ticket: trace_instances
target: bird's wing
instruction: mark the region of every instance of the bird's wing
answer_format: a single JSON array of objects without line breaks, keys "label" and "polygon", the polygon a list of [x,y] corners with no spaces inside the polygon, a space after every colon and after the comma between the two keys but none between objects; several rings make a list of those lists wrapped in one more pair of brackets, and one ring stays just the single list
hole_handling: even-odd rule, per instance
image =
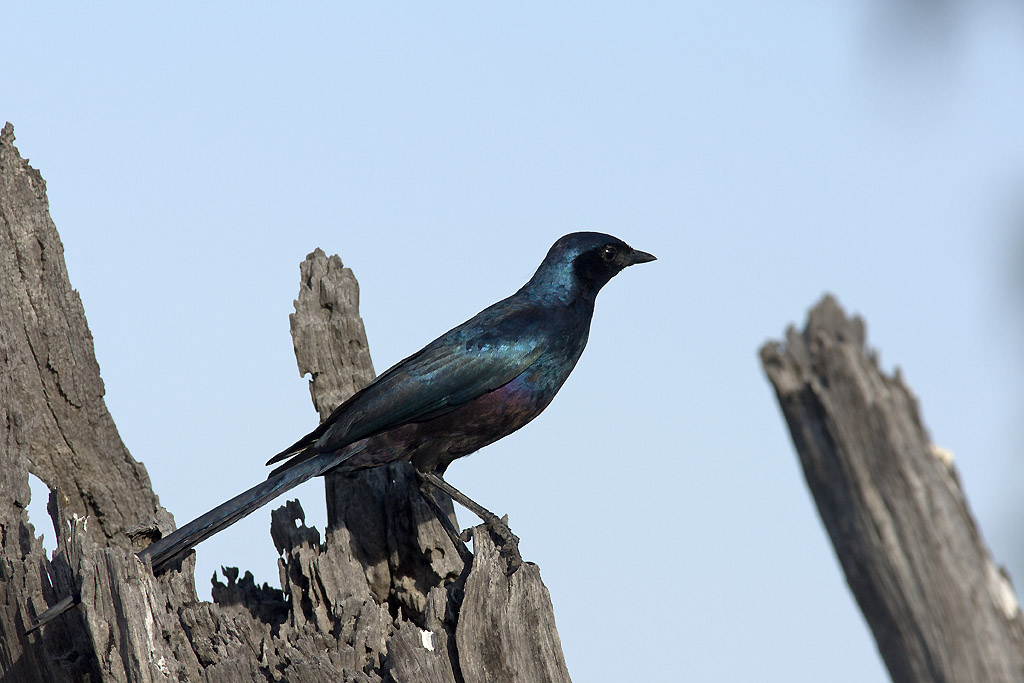
[{"label": "bird's wing", "polygon": [[[415,354],[397,364],[342,404],[315,430],[270,460],[268,464],[281,461],[299,453],[322,452],[338,449],[372,435],[401,425],[435,418],[508,383],[532,365],[544,351],[547,345],[543,335],[524,333],[521,328],[516,336],[502,332],[509,327],[507,318],[488,330],[467,323],[451,331]],[[309,450],[315,443],[315,451]]]}]

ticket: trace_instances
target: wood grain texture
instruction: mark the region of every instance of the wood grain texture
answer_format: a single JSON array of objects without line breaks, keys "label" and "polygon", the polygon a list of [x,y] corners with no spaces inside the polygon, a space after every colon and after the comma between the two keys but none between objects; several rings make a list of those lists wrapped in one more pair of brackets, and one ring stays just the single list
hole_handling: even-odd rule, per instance
[{"label": "wood grain texture", "polygon": [[[72,618],[30,639],[24,629],[37,612],[80,589],[82,582],[64,556],[50,564],[24,511],[29,499],[28,472],[32,472],[51,488],[54,501],[59,500],[68,520],[78,518],[77,534],[89,533],[91,544],[127,554],[133,543],[128,532],[142,525],[169,531],[174,522],[159,505],[144,467],[132,458],[121,441],[103,400],[104,389],[80,298],[69,283],[60,238],[49,214],[45,182],[15,148],[13,127],[8,123],[0,133],[0,414],[0,537],[3,541],[0,586],[0,673],[20,681],[75,679],[97,674],[88,636]],[[66,539],[69,529],[57,529]],[[36,656],[45,649],[48,657]]]},{"label": "wood grain texture", "polygon": [[1024,632],[1019,605],[1007,575],[993,560],[971,514],[950,453],[931,443],[916,400],[898,372],[891,376],[879,371],[877,356],[866,347],[864,322],[847,316],[832,297],[825,297],[811,312],[804,331],[787,330],[785,342],[770,342],[761,349],[762,364],[774,387],[809,486],[852,591],[871,628],[890,675],[897,682],[941,681],[955,683],[1024,681]]},{"label": "wood grain texture", "polygon": [[26,459],[30,471],[66,498],[70,513],[92,517],[92,530],[100,543],[131,547],[126,531],[148,518],[160,517],[163,524],[170,523],[154,495],[145,467],[133,459],[121,441],[103,398],[105,392],[80,296],[70,286],[60,238],[50,217],[44,182],[39,172],[22,159],[14,145],[13,127],[8,123],[0,134],[0,330],[2,348],[0,380],[4,388],[4,459]]},{"label": "wood grain texture", "polygon": [[536,683],[567,683],[570,679],[564,660],[554,618],[550,597],[540,578],[539,567],[527,562],[510,577],[504,574],[505,563],[483,526],[474,528],[474,551],[473,570],[468,577],[456,635],[464,680],[468,683],[485,683],[491,681],[530,681]]},{"label": "wood grain texture", "polygon": [[310,375],[309,386],[312,400],[321,420],[326,419],[335,408],[375,377],[364,326],[359,313],[359,286],[351,269],[346,268],[338,255],[328,256],[318,247],[300,265],[300,291],[294,303],[295,312],[288,316],[300,375]]}]

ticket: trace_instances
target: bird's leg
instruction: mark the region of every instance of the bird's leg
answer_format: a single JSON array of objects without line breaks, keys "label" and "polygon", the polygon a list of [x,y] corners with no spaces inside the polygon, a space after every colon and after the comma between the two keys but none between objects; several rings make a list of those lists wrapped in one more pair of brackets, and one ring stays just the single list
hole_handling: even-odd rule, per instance
[{"label": "bird's leg", "polygon": [[444,480],[441,476],[433,472],[421,472],[420,475],[424,481],[447,494],[454,500],[462,505],[478,516],[485,524],[489,531],[501,540],[501,552],[507,562],[507,575],[511,576],[522,564],[522,558],[518,549],[518,538],[511,531],[507,524],[495,515],[474,501]]},{"label": "bird's leg", "polygon": [[419,492],[433,511],[450,539],[465,565],[468,566],[472,563],[473,555],[462,538],[458,530],[453,524],[448,516],[433,497],[433,486],[422,473],[415,469],[420,481]]}]

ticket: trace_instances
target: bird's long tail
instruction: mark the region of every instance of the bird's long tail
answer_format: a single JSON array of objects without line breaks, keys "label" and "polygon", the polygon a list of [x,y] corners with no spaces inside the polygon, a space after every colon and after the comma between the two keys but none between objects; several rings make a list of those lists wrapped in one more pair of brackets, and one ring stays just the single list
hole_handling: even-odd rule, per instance
[{"label": "bird's long tail", "polygon": [[[247,516],[270,501],[315,476],[321,475],[338,466],[365,448],[365,443],[358,443],[340,451],[318,454],[294,464],[289,463],[275,471],[265,481],[238,495],[152,544],[137,554],[142,558],[149,557],[156,575],[170,568],[197,544]],[[81,601],[78,595],[71,595],[37,616],[26,634],[33,632],[75,606]]]},{"label": "bird's long tail", "polygon": [[326,472],[352,456],[356,449],[345,449],[345,451],[319,454],[285,469],[276,471],[266,480],[220,505],[152,544],[137,554],[142,558],[150,557],[154,573],[158,574],[172,566],[191,549],[206,539],[242,519],[275,498],[310,479]]}]

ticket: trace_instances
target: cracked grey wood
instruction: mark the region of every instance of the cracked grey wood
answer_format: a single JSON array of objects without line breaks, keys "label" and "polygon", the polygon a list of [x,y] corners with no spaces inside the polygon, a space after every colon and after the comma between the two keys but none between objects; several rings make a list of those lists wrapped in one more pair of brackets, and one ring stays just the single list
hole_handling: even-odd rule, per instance
[{"label": "cracked grey wood", "polygon": [[510,577],[505,575],[505,563],[483,526],[474,528],[474,567],[467,580],[456,633],[462,673],[466,683],[487,683],[493,681],[530,681],[534,683],[561,683],[570,681],[554,621],[553,608],[548,591],[541,581],[539,567],[527,562]]},{"label": "cracked grey wood", "polygon": [[[69,284],[60,239],[49,215],[44,179],[15,149],[13,127],[8,123],[0,133],[0,402],[2,438],[0,453],[0,536],[3,540],[0,591],[0,671],[14,681],[57,680],[96,676],[98,669],[77,614],[30,640],[23,633],[32,616],[80,587],[65,557],[49,563],[24,510],[29,500],[28,473],[32,472],[47,484],[71,516],[89,520],[88,533],[92,543],[126,555],[132,541],[126,532],[144,523],[168,531],[174,524],[153,493],[145,468],[131,457],[121,441],[103,400],[104,390],[80,298]],[[77,532],[85,533],[84,521]]]},{"label": "cracked grey wood", "polygon": [[892,377],[879,370],[877,356],[866,347],[864,322],[847,316],[832,297],[826,297],[812,309],[804,331],[787,330],[785,342],[770,342],[761,348],[762,365],[774,387],[809,486],[852,591],[871,628],[890,675],[898,683],[945,681],[951,683],[1024,682],[1024,632],[1019,605],[1007,575],[993,560],[972,517],[951,454],[932,443],[922,420],[917,401],[897,371]]},{"label": "cracked grey wood", "polygon": [[[0,680],[25,682],[100,681],[418,681],[433,683],[478,680],[476,661],[488,662],[496,674],[488,680],[523,680],[534,671],[558,671],[568,681],[547,593],[534,566],[523,567],[512,605],[534,604],[529,610],[505,610],[501,602],[510,599],[500,561],[481,559],[466,578],[444,532],[416,492],[410,468],[394,467],[357,482],[349,474],[335,478],[331,521],[323,543],[319,532],[306,526],[297,500],[272,512],[271,538],[280,551],[280,589],[254,585],[251,574],[225,569],[226,584],[214,578],[215,604],[197,600],[191,555],[179,569],[155,577],[133,553],[174,526],[170,516],[159,506],[143,467],[127,453],[108,414],[81,303],[67,280],[59,238],[49,217],[42,177],[19,156],[10,124],[0,137],[0,315],[0,406],[5,434],[0,466]],[[292,323],[299,363],[313,374],[312,397],[323,414],[373,376],[353,278],[338,258],[317,251],[302,266],[302,287]],[[26,514],[29,468],[52,486],[49,509],[58,533],[58,548],[48,560]],[[29,637],[23,633],[32,616],[69,595],[80,595],[81,604]],[[462,595],[474,614],[458,626]],[[470,661],[470,676],[461,677],[459,657]],[[481,646],[501,653],[501,659],[472,651]],[[478,549],[488,559],[487,543],[481,540]]]},{"label": "cracked grey wood", "polygon": [[70,286],[60,239],[49,213],[45,182],[39,172],[22,159],[14,145],[13,127],[8,123],[0,134],[0,300],[0,329],[3,336],[2,377],[8,400],[4,401],[5,457],[26,459],[33,474],[65,497],[70,512],[93,519],[91,530],[104,545],[131,546],[125,532],[145,519],[158,517],[165,526],[170,523],[153,493],[145,466],[134,460],[122,442],[103,399],[105,392],[80,296]]}]

